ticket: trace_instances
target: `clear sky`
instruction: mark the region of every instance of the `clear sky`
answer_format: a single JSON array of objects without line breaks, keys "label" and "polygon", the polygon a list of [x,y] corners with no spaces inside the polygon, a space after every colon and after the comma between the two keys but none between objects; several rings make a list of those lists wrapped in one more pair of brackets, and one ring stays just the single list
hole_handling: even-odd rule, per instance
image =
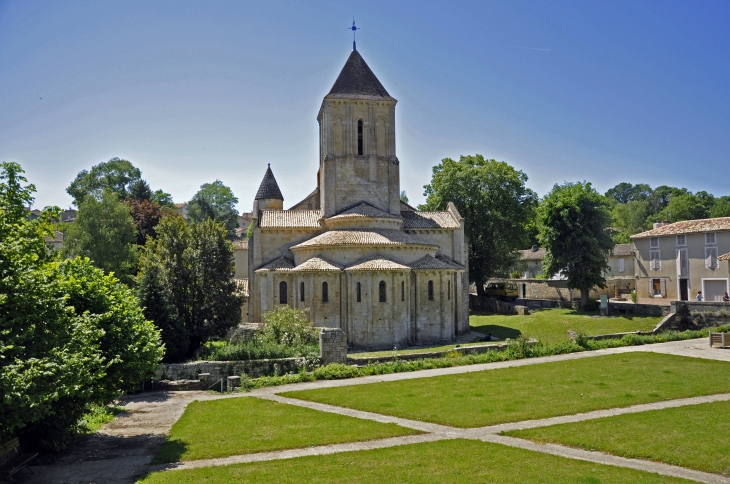
[{"label": "clear sky", "polygon": [[730,3],[726,1],[486,1],[470,2],[378,1],[286,2],[270,1],[16,1],[0,0],[0,161],[18,161],[38,188],[36,207],[71,204],[65,189],[79,171],[116,156],[133,162],[152,186],[170,192],[177,203],[188,200],[203,183],[221,179],[240,198],[239,209],[247,212],[269,162],[289,207],[315,188],[318,165],[317,111],[352,49],[352,34],[348,29],[354,15],[358,25],[358,49],[393,98],[398,99],[396,133],[402,185],[413,203],[423,202],[423,185],[430,181],[431,168],[443,158],[476,153],[507,162],[529,175],[529,186],[543,196],[556,182],[588,180],[601,192],[621,181],[665,184],[730,195]]}]

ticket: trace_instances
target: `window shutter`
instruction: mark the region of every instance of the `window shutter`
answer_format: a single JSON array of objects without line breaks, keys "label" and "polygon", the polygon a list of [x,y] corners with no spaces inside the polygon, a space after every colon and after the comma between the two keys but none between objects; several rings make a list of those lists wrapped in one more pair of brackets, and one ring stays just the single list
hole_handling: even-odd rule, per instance
[{"label": "window shutter", "polygon": [[666,296],[666,282],[665,278],[660,280],[661,294],[663,297]]},{"label": "window shutter", "polygon": [[682,270],[682,259],[681,254],[682,256],[682,252],[681,250],[677,250],[676,267],[677,277],[683,277]]},{"label": "window shutter", "polygon": [[714,270],[717,266],[717,248],[713,247],[705,248],[705,256],[706,254],[705,263],[706,267]]},{"label": "window shutter", "polygon": [[649,297],[653,297],[654,296],[653,287],[653,281],[654,280],[650,279],[648,281],[648,293]]}]

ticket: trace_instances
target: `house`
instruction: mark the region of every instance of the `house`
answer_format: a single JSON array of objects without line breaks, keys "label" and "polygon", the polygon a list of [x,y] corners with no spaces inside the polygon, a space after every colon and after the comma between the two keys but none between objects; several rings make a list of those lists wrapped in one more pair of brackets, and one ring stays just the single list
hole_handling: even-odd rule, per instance
[{"label": "house", "polygon": [[542,262],[546,254],[546,249],[536,246],[532,246],[532,248],[520,251],[520,257],[519,270],[523,279],[532,279],[542,275],[543,273],[542,266]]},{"label": "house", "polygon": [[391,349],[395,346],[447,342],[468,331],[468,253],[464,231],[464,220],[452,202],[444,211],[417,211],[400,201],[400,162],[396,155],[395,108],[397,100],[390,96],[357,50],[353,50],[328,94],[323,99],[317,118],[319,125],[319,169],[316,188],[304,199],[288,210],[283,209],[284,197],[269,165],[253,203],[253,226],[249,246],[249,322],[260,322],[263,312],[285,305],[306,310],[310,320],[317,326],[339,328],[346,334],[348,344],[354,348]]},{"label": "house", "polygon": [[635,288],[635,248],[634,244],[629,243],[625,244],[616,244],[608,260],[609,269],[605,274],[607,286],[611,297],[617,297],[628,296]]},{"label": "house", "polygon": [[175,208],[178,213],[185,219],[187,220],[188,212],[188,205],[187,201],[182,203],[175,203]]},{"label": "house", "polygon": [[693,220],[670,223],[654,223],[654,229],[632,236],[636,249],[636,266],[635,270],[637,298],[664,298],[672,300],[683,300],[694,299],[698,291],[702,291],[704,301],[721,301],[724,292],[728,291],[730,248],[730,217]]},{"label": "house", "polygon": [[235,268],[234,277],[236,279],[248,279],[248,239],[239,240],[233,241],[235,251],[234,254],[234,264]]}]

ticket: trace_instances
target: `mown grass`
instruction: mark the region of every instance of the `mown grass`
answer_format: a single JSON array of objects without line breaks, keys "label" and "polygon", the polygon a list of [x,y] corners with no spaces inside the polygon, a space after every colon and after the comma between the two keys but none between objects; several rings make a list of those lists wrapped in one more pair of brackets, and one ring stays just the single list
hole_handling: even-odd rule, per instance
[{"label": "mown grass", "polygon": [[528,483],[614,484],[687,483],[691,481],[634,470],[585,462],[483,442],[457,439],[363,451],[264,462],[153,473],[138,482],[145,484],[216,484],[245,482],[285,484],[294,483],[320,484],[338,482],[352,484],[381,483],[470,484],[481,483],[521,484]]},{"label": "mown grass", "polygon": [[244,397],[202,402],[192,402],[186,409],[183,415],[173,426],[166,441],[154,459],[154,463],[170,462],[205,459],[261,452],[376,439],[416,434],[421,432],[395,425],[354,418],[250,397]]},{"label": "mown grass", "polygon": [[486,334],[490,333],[500,339],[510,338],[515,339],[521,335],[530,338],[534,338],[546,344],[555,344],[569,340],[566,331],[570,330],[590,336],[601,334],[643,331],[651,331],[664,317],[646,316],[611,316],[605,317],[599,316],[595,313],[586,313],[571,309],[535,309],[527,316],[477,313],[472,313],[469,319],[471,330]]},{"label": "mown grass", "polygon": [[539,442],[552,442],[590,450],[595,450],[626,457],[646,459],[718,474],[730,474],[730,441],[727,437],[730,432],[730,402],[717,402],[704,404],[624,415],[568,424],[525,430],[506,432],[506,434]]},{"label": "mown grass", "polygon": [[354,386],[281,393],[289,397],[341,406],[416,420],[420,420],[466,428],[523,420],[536,419],[693,396],[730,392],[730,363],[726,362],[652,353],[639,352],[603,356],[445,376]]}]

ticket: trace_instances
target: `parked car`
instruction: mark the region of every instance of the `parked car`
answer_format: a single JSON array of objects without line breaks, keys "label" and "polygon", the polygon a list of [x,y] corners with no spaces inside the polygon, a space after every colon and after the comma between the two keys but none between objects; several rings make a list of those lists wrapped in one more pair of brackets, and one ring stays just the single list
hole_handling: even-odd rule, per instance
[{"label": "parked car", "polygon": [[514,283],[489,283],[485,289],[485,296],[492,297],[499,299],[513,301],[518,298],[518,286]]}]

